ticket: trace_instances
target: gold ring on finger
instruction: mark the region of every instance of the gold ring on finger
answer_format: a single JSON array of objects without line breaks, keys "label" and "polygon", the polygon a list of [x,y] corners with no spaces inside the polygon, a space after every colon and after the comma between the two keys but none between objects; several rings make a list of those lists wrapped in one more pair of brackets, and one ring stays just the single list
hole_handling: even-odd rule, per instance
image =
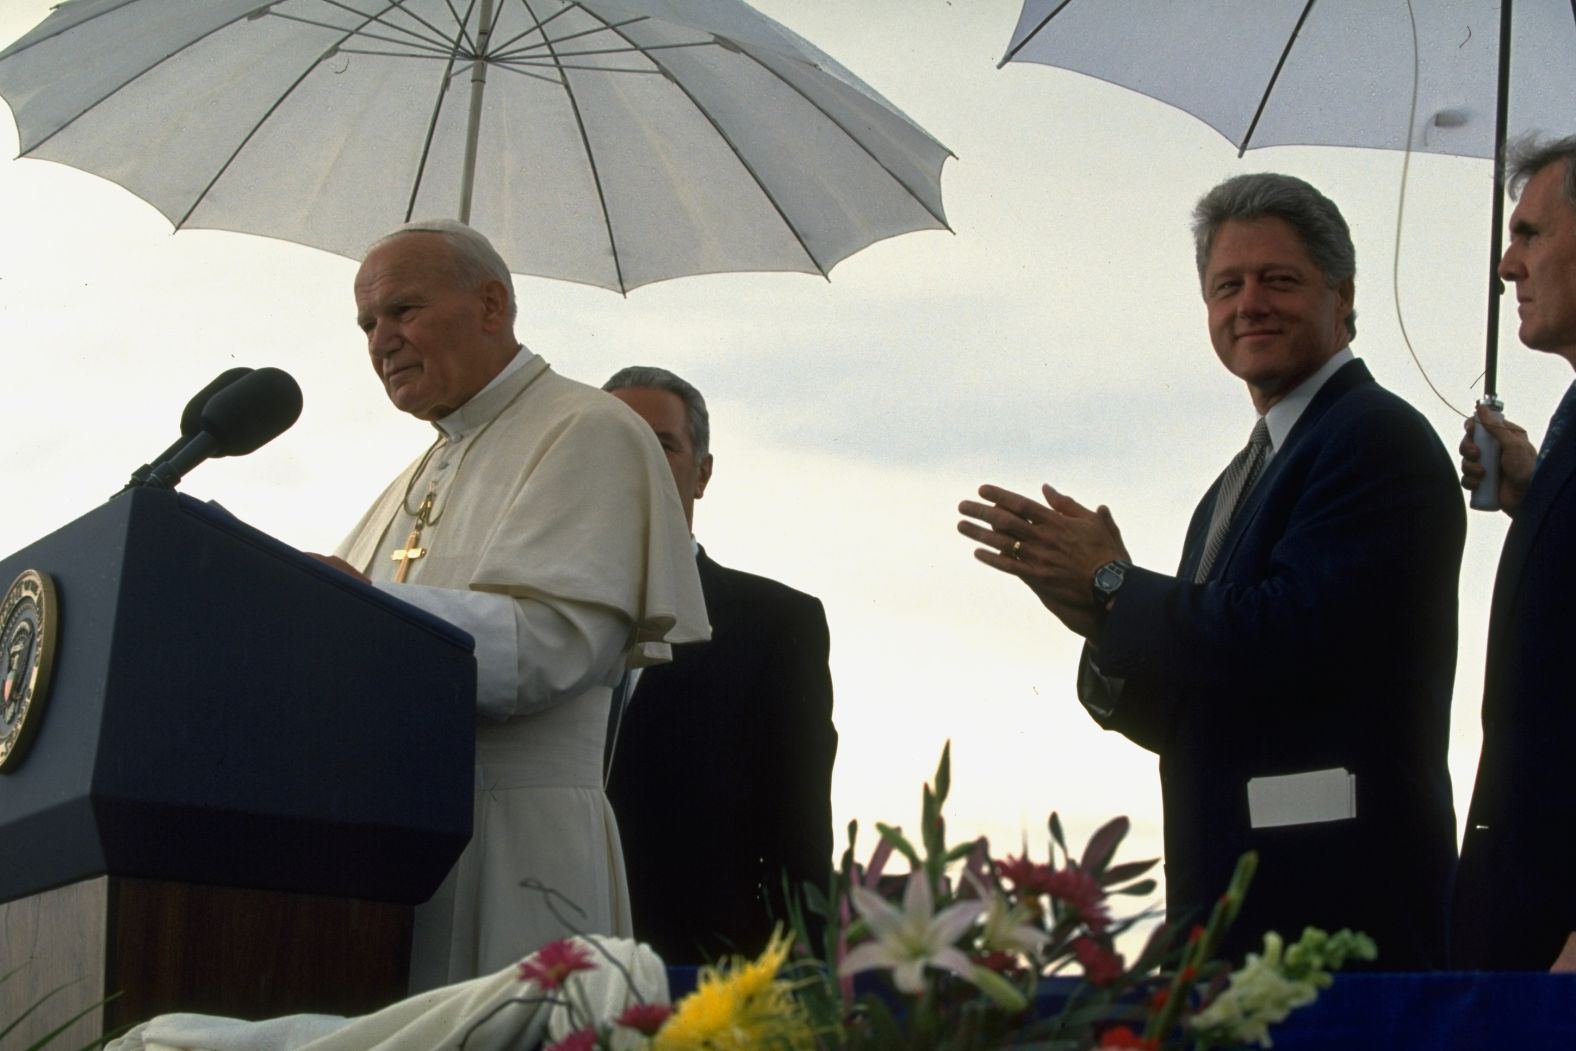
[{"label": "gold ring on finger", "polygon": [[1016,560],[1022,560],[1022,549],[1023,545],[1021,540],[1015,540],[1009,551],[1011,557]]}]

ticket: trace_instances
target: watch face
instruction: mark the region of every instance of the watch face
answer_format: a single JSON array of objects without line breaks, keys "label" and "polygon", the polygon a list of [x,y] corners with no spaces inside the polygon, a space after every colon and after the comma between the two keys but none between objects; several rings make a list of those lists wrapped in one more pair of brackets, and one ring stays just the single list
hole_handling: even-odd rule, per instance
[{"label": "watch face", "polygon": [[1092,584],[1097,592],[1108,597],[1121,586],[1125,576],[1125,568],[1122,564],[1113,562],[1103,565],[1097,570]]},{"label": "watch face", "polygon": [[56,643],[56,600],[52,578],[35,570],[26,570],[15,580],[0,601],[0,773],[15,770],[41,719],[48,690]]}]

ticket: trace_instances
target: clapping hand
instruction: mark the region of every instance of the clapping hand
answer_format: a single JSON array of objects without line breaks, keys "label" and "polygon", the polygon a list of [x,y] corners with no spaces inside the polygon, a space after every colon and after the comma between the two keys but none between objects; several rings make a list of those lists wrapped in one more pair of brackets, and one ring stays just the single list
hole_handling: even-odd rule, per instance
[{"label": "clapping hand", "polygon": [[1042,486],[1044,503],[990,484],[978,489],[982,502],[970,500],[960,503],[958,531],[981,545],[974,556],[992,568],[1019,577],[1069,629],[1089,639],[1097,633],[1105,612],[1096,602],[1091,583],[1095,570],[1111,560],[1129,558],[1119,530],[1108,508],[1088,509],[1048,485]]}]

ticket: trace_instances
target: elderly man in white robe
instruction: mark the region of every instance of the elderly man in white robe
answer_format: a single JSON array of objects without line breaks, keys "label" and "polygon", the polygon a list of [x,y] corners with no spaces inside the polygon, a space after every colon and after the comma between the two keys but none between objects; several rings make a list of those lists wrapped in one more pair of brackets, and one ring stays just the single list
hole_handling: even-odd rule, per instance
[{"label": "elderly man in white robe", "polygon": [[354,281],[357,312],[373,367],[395,408],[432,423],[439,434],[430,448],[394,480],[334,555],[325,560],[461,627],[476,639],[478,729],[475,825],[471,842],[432,901],[417,909],[410,985],[414,992],[492,972],[569,932],[521,880],[532,879],[569,899],[582,911],[565,913],[581,932],[628,935],[632,924],[616,825],[601,785],[602,753],[611,691],[627,669],[668,659],[670,643],[705,639],[709,631],[685,519],[661,450],[647,425],[610,395],[557,375],[514,337],[515,300],[508,267],[482,235],[458,222],[436,221],[403,225],[370,248]]}]

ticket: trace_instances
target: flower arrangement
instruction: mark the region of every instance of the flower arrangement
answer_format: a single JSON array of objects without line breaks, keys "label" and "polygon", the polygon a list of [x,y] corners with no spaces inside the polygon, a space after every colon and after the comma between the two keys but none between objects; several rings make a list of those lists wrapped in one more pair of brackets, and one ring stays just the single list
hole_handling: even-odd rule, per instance
[{"label": "flower arrangement", "polygon": [[[866,865],[855,862],[856,825],[850,825],[848,848],[828,888],[806,887],[803,903],[791,906],[792,939],[780,928],[758,959],[730,959],[701,970],[698,987],[675,1005],[635,1003],[614,1017],[600,1018],[568,996],[569,1031],[545,1051],[742,1051],[747,1048],[792,1051],[946,1051],[1218,1048],[1270,1044],[1269,1027],[1312,1000],[1348,959],[1374,959],[1376,946],[1366,936],[1342,930],[1332,936],[1311,927],[1290,947],[1274,931],[1265,935],[1264,948],[1236,972],[1213,954],[1240,909],[1256,865],[1256,855],[1246,854],[1206,923],[1184,931],[1160,924],[1131,963],[1115,948],[1118,935],[1154,915],[1114,916],[1111,898],[1152,894],[1151,861],[1115,864],[1115,852],[1129,829],[1125,818],[1100,827],[1075,859],[1056,814],[1049,818],[1050,845],[1046,861],[1022,855],[994,859],[984,838],[948,846],[942,810],[950,788],[950,745],[923,795],[919,838],[913,841],[896,827],[878,823],[878,841]],[[521,965],[521,975],[547,992],[567,989],[567,976],[599,966],[591,953],[572,941],[550,944]],[[906,877],[888,877],[886,867],[899,855],[909,864]]]}]

